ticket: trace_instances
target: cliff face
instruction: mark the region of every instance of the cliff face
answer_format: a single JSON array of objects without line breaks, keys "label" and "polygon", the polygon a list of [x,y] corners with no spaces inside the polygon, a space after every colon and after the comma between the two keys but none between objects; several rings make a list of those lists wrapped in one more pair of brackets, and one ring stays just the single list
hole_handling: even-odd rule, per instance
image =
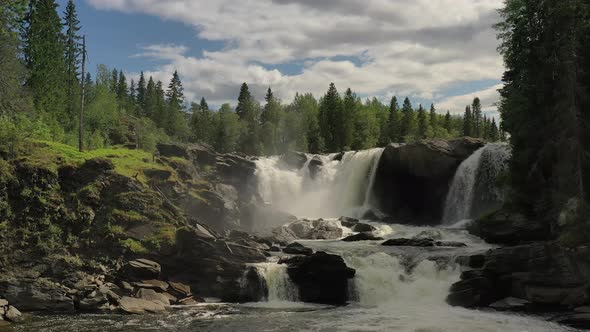
[{"label": "cliff face", "polygon": [[[263,247],[252,238],[241,239],[239,244],[225,237],[233,229],[241,227],[242,199],[252,195],[251,184],[254,164],[244,157],[216,154],[205,147],[193,146],[175,146],[176,154],[166,153],[164,145],[156,156],[133,150],[117,149],[84,153],[53,143],[36,142],[17,160],[0,160],[0,299],[7,294],[53,294],[34,298],[40,305],[27,305],[30,309],[52,310],[52,307],[74,308],[85,302],[86,290],[76,287],[88,275],[101,278],[112,285],[125,281],[120,272],[125,262],[142,257],[161,263],[162,269],[159,277],[164,280],[179,280],[191,286],[197,295],[218,297],[230,300],[241,300],[239,280],[247,263],[264,261]],[[112,290],[118,292],[121,288],[113,286]]]},{"label": "cliff face", "polygon": [[422,141],[405,145],[393,144],[386,147],[379,164],[374,187],[375,193],[381,208],[384,212],[392,216],[395,222],[421,224],[438,224],[442,218],[446,195],[455,173],[460,164],[478,149],[484,146],[485,142],[479,139],[467,138],[462,138],[448,141],[437,140],[429,141]]}]

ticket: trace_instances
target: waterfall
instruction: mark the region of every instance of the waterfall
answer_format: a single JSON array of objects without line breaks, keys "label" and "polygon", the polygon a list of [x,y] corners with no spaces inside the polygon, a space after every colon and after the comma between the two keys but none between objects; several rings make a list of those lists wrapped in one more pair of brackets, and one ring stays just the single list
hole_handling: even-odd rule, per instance
[{"label": "waterfall", "polygon": [[471,156],[461,163],[456,172],[449,191],[447,195],[446,200],[443,218],[443,224],[451,224],[478,216],[492,209],[499,207],[503,200],[503,192],[497,187],[497,179],[501,172],[505,170],[507,166],[507,161],[510,157],[510,151],[508,145],[504,143],[490,143],[476,151]]},{"label": "waterfall", "polygon": [[[288,165],[278,156],[265,158],[261,158],[256,161],[257,167],[256,173],[259,193],[266,202],[278,209],[300,217],[337,217],[342,216],[361,217],[368,209],[375,208],[372,204],[372,196],[373,184],[378,165],[383,149],[372,149],[361,151],[345,152],[340,161],[335,159],[336,154],[330,155],[307,155],[308,160],[302,168],[294,169]],[[319,159],[322,164],[314,175],[309,168],[311,159]]]},{"label": "waterfall", "polygon": [[269,302],[298,302],[298,289],[292,282],[289,277],[287,271],[287,265],[275,263],[260,263],[254,265],[259,273],[259,275],[265,280],[268,292],[268,296],[266,300]]}]

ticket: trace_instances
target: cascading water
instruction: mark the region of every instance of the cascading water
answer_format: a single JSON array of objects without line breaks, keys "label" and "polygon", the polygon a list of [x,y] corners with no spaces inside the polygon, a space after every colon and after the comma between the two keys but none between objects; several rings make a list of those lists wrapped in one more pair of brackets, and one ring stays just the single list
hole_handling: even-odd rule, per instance
[{"label": "cascading water", "polygon": [[497,179],[500,173],[506,169],[507,161],[510,157],[510,151],[508,145],[504,143],[490,143],[476,151],[471,156],[461,163],[456,172],[446,199],[443,220],[443,224],[451,224],[475,217],[501,204],[504,195],[497,185]]},{"label": "cascading water", "polygon": [[[372,190],[377,168],[383,149],[373,149],[357,152],[346,152],[340,160],[335,160],[335,155],[322,156],[318,155],[308,155],[308,160],[301,169],[294,169],[285,164],[280,157],[261,158],[256,162],[259,193],[267,203],[278,209],[300,217],[335,217],[344,216],[361,217],[368,209],[375,208],[372,204]],[[309,168],[310,162],[313,158],[318,159],[322,162],[322,166],[313,175]]]}]

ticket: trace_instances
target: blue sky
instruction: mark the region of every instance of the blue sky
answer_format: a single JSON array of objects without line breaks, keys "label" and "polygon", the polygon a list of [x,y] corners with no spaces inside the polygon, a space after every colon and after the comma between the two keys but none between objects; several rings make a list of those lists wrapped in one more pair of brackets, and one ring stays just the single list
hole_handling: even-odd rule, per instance
[{"label": "blue sky", "polygon": [[[235,101],[241,82],[247,81],[257,98],[262,99],[265,89],[270,85],[283,100],[290,101],[295,92],[311,92],[318,96],[325,92],[329,83],[334,81],[341,92],[350,87],[362,97],[377,97],[386,101],[394,95],[401,97],[410,96],[415,104],[429,105],[435,101],[439,110],[459,113],[474,96],[480,96],[487,111],[494,112],[503,65],[496,49],[495,34],[491,27],[497,18],[496,10],[501,4],[501,0],[329,0],[322,1],[294,0],[264,0],[252,1],[210,0],[206,2],[187,0],[77,0],[76,4],[84,32],[87,36],[91,72],[101,63],[124,70],[132,78],[141,70],[157,79],[167,82],[173,70],[179,70],[189,99],[205,97],[214,105]],[[59,0],[61,13],[67,0]],[[453,5],[452,14],[446,9]]]}]

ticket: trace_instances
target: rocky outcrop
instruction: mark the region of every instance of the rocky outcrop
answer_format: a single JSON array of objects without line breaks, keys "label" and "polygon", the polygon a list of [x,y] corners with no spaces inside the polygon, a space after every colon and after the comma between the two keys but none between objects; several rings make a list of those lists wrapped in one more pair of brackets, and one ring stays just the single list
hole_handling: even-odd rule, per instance
[{"label": "rocky outcrop", "polygon": [[317,252],[309,256],[297,256],[290,258],[281,260],[281,263],[288,265],[287,271],[290,278],[297,286],[299,290],[299,299],[304,302],[337,305],[345,305],[349,298],[348,291],[348,281],[354,277],[356,271],[354,269],[347,267],[344,261],[340,256],[328,254],[324,252]]},{"label": "rocky outcrop", "polygon": [[296,242],[291,244],[290,244],[283,248],[283,252],[287,254],[298,255],[303,255],[308,256],[312,254],[313,254],[313,250],[302,245]]},{"label": "rocky outcrop", "polygon": [[0,327],[2,327],[2,322],[7,322],[18,323],[22,321],[23,317],[20,311],[12,305],[6,300],[0,298]]},{"label": "rocky outcrop", "polygon": [[28,279],[15,277],[11,277],[0,281],[0,293],[9,303],[23,311],[41,311],[64,312],[71,312],[75,311],[74,300],[69,288],[46,279],[41,278],[35,279]]},{"label": "rocky outcrop", "polygon": [[464,247],[467,245],[461,242],[447,241],[436,241],[432,239],[426,238],[398,238],[394,239],[390,239],[381,244],[387,246],[397,246],[402,247],[406,246],[423,247]]},{"label": "rocky outcrop", "polygon": [[393,144],[385,148],[378,167],[374,189],[379,201],[381,208],[398,222],[418,224],[438,224],[442,218],[445,199],[452,179],[460,163],[485,144],[483,140],[468,138],[462,138],[448,141],[436,140],[422,141],[405,145]]},{"label": "rocky outcrop", "polygon": [[[527,311],[550,311],[571,310],[575,308],[590,304],[590,252],[588,248],[566,249],[553,242],[540,242],[530,244],[491,250],[485,255],[485,263],[481,269],[464,272],[461,276],[461,280],[452,286],[447,301],[451,305],[470,307],[502,306],[504,310],[521,309],[524,305]],[[575,325],[575,316],[571,316],[571,325]],[[500,302],[508,298],[510,303]],[[564,324],[569,321],[564,319]]]},{"label": "rocky outcrop", "polygon": [[276,227],[273,233],[280,234],[287,239],[292,238],[290,242],[297,239],[308,239],[312,240],[323,239],[325,240],[330,239],[339,239],[344,235],[339,221],[327,220],[320,219],[314,220],[303,219],[295,221],[285,226]]},{"label": "rocky outcrop", "polygon": [[481,218],[471,223],[467,228],[470,233],[479,237],[490,243],[510,245],[515,245],[530,242],[548,240],[552,238],[549,222],[542,222],[534,220],[530,220],[520,213],[511,212],[504,209],[495,212]]},{"label": "rocky outcrop", "polygon": [[375,236],[370,232],[363,232],[357,234],[348,236],[342,239],[342,241],[348,242],[365,241],[374,241],[383,240],[383,238]]}]

